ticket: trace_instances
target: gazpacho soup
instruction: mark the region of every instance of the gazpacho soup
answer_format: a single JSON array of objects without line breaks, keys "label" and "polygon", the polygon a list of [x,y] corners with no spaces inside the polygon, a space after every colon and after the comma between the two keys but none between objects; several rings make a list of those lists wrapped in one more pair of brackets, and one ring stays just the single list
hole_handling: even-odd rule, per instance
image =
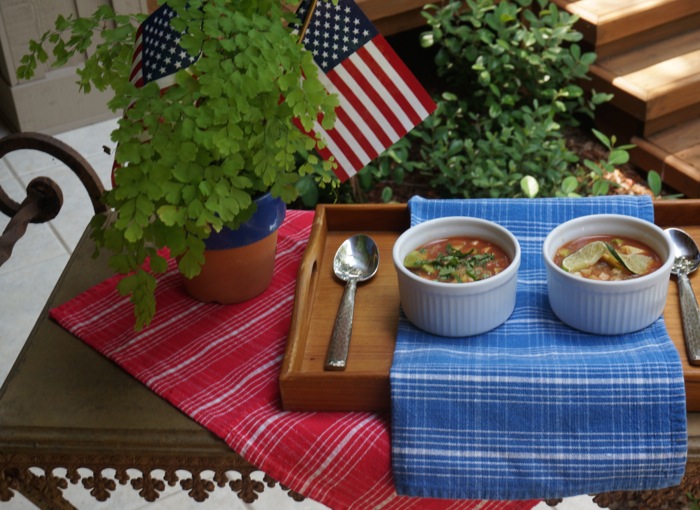
[{"label": "gazpacho soup", "polygon": [[502,272],[510,263],[509,258],[503,250],[495,244],[478,238],[456,236],[429,242],[408,253],[404,259],[404,266],[418,276],[431,280],[449,283],[463,283],[483,280]]},{"label": "gazpacho soup", "polygon": [[589,236],[576,239],[565,244],[558,249],[554,257],[554,263],[565,270],[575,275],[590,279],[606,281],[616,281],[632,279],[651,273],[663,265],[663,262],[656,252],[645,244],[635,239],[619,236],[607,236]]}]

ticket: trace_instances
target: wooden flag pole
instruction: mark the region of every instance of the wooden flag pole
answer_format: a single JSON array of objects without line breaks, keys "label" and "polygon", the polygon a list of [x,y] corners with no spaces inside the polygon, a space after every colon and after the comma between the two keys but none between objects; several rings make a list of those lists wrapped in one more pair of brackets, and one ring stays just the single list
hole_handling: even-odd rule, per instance
[{"label": "wooden flag pole", "polygon": [[298,43],[302,44],[304,38],[311,20],[315,11],[317,4],[317,0],[311,0],[309,5],[309,9],[306,15],[302,26],[300,32]]}]

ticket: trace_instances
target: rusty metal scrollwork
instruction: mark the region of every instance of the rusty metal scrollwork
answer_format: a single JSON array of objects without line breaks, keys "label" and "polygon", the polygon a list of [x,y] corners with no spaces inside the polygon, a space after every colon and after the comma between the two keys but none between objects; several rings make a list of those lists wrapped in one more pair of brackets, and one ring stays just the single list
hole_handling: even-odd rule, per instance
[{"label": "rusty metal scrollwork", "polygon": [[[0,238],[0,266],[9,259],[16,243],[24,234],[29,223],[41,223],[53,219],[61,209],[63,202],[63,197],[60,187],[48,177],[40,177],[33,180],[27,185],[27,197],[20,204],[13,200],[0,187],[0,212],[12,218]],[[95,212],[103,212],[107,209],[100,199],[105,189],[93,168],[84,158],[71,147],[57,139],[38,133],[16,133],[0,139],[0,158],[16,150],[28,149],[40,151],[54,157],[69,167],[77,176],[85,187],[91,200]]]},{"label": "rusty metal scrollwork", "polygon": [[[273,488],[278,483],[266,474],[262,482],[250,476],[259,470],[239,458],[223,459],[190,458],[185,461],[172,458],[142,458],[120,459],[116,457],[94,458],[90,457],[65,459],[51,458],[21,454],[4,455],[0,453],[0,502],[9,502],[18,491],[39,507],[52,509],[73,508],[63,497],[63,491],[68,488],[68,483],[75,485],[81,484],[97,501],[103,502],[108,500],[119,485],[130,486],[146,502],[155,502],[166,489],[166,483],[170,486],[178,486],[197,502],[205,502],[216,488],[230,488],[244,503],[254,503],[266,487]],[[282,487],[294,501],[302,501],[305,497],[286,488]],[[213,471],[212,480],[202,474],[206,471]],[[139,475],[129,475],[128,470],[137,470]],[[187,476],[178,475],[178,471],[187,472]],[[79,470],[88,471],[87,475],[81,475]],[[113,475],[107,474],[109,470],[115,470]],[[65,475],[58,474],[65,468]]]},{"label": "rusty metal scrollwork", "polygon": [[[44,177],[40,177],[31,181],[27,187],[27,196],[14,213],[0,238],[0,266],[10,258],[16,242],[25,234],[29,222],[43,222],[54,218],[62,208],[63,198],[59,186],[53,181]],[[7,197],[0,188],[0,203],[4,203],[3,198]]]},{"label": "rusty metal scrollwork", "polygon": [[[9,502],[18,491],[39,507],[55,509],[73,508],[62,496],[69,483],[74,485],[81,484],[98,501],[107,501],[116,488],[117,483],[123,486],[129,485],[147,502],[155,502],[165,490],[165,485],[174,486],[179,485],[190,497],[199,502],[206,501],[216,487],[223,488],[228,487],[245,503],[254,503],[266,487],[273,488],[279,484],[266,474],[261,481],[254,479],[251,475],[258,470],[241,459],[190,459],[186,462],[174,459],[136,458],[127,459],[107,458],[73,458],[67,462],[54,458],[43,458],[21,454],[7,455],[0,454],[0,502]],[[640,491],[621,491],[595,495],[592,500],[600,507],[615,510],[679,510],[688,508],[688,494],[700,496],[700,464],[689,463],[683,481],[677,486],[658,490]],[[304,501],[303,496],[280,485],[294,501]],[[206,470],[214,473],[212,479],[202,476]],[[131,469],[138,471],[139,475],[131,476],[126,472]],[[115,470],[114,475],[107,476],[108,465]],[[81,476],[79,469],[89,470],[90,474]],[[179,477],[178,471],[188,472],[188,476]],[[548,505],[555,505],[559,501],[549,500]],[[56,474],[65,468],[65,475]]]},{"label": "rusty metal scrollwork", "polygon": [[[0,139],[0,158],[14,151],[25,149],[34,150],[45,153],[56,158],[67,166],[74,172],[86,189],[96,213],[106,212],[106,206],[100,201],[105,189],[91,164],[69,145],[53,137],[39,133],[26,132],[7,135]],[[13,215],[19,207],[18,203],[9,198],[4,192],[0,191],[0,211],[9,216]]]}]

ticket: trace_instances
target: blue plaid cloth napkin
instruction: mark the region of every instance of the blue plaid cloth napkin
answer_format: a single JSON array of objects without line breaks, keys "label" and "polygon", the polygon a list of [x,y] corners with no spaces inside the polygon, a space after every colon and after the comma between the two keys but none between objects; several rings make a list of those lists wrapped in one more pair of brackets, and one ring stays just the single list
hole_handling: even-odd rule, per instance
[{"label": "blue plaid cloth napkin", "polygon": [[556,199],[433,200],[414,198],[409,203],[412,225],[435,217],[460,215],[484,218],[506,226],[519,240],[522,252],[515,311],[505,324],[483,335],[457,339],[434,336],[418,330],[401,317],[390,378],[392,403],[392,464],[397,493],[410,496],[477,499],[543,499],[620,490],[654,489],[678,484],[684,473],[687,445],[684,380],[679,355],[669,337],[662,318],[644,330],[631,335],[597,336],[576,331],[559,322],[549,306],[541,249],[544,238],[557,225],[574,217],[597,213],[627,214],[653,221],[653,204],[648,197],[600,197],[596,198]]}]

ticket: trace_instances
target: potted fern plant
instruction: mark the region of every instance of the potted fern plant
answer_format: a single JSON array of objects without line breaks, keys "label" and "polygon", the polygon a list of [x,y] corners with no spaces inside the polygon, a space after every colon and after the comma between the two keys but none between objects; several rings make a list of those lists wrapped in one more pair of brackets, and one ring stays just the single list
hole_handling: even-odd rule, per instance
[{"label": "potted fern plant", "polygon": [[235,230],[256,213],[258,196],[274,203],[279,217],[279,202],[289,203],[297,197],[296,181],[320,167],[330,176],[331,164],[310,156],[300,161],[298,153],[311,153],[316,142],[298,128],[310,131],[319,117],[325,129],[333,125],[337,98],[325,91],[310,53],[303,50],[292,27],[298,21],[285,0],[170,0],[151,14],[120,15],[103,5],[89,17],[56,19],[55,28],[33,42],[17,73],[22,79],[31,77],[39,61],[46,62],[52,53],[54,65],[63,66],[75,53],[91,51],[78,77],[82,91],[111,89],[113,96],[108,107],[123,115],[111,137],[117,144],[112,188],[103,197],[112,214],[95,217],[92,235],[97,247],[111,250],[110,267],[125,275],[117,289],[132,299],[137,329],[149,324],[155,312],[155,275],[168,269],[163,247],[178,261],[179,271],[188,279],[201,273],[207,238],[226,229]]}]

